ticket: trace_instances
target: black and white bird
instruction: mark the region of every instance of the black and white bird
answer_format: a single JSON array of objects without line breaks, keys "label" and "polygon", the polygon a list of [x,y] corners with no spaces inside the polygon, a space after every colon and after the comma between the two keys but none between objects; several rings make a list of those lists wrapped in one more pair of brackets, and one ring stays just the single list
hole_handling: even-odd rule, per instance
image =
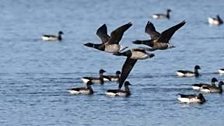
[{"label": "black and white bird", "polygon": [[154,14],[153,13],[152,18],[157,19],[170,19],[170,15],[171,9],[167,9],[166,12],[167,13],[160,13]]},{"label": "black and white bird", "polygon": [[174,33],[184,25],[187,22],[183,21],[174,26],[167,29],[161,33],[157,32],[154,26],[151,22],[148,21],[148,22],[145,28],[145,34],[146,32],[149,36],[150,34],[151,39],[145,40],[136,40],[132,42],[135,44],[143,44],[148,46],[151,47],[150,51],[159,50],[157,49],[162,50],[164,50],[169,48],[173,48],[174,46],[169,43],[170,40]]},{"label": "black and white bird", "polygon": [[89,82],[90,81],[95,84],[104,84],[105,81],[103,80],[107,79],[108,81],[112,80],[110,78],[103,75],[106,71],[102,69],[100,69],[99,72],[99,77],[82,77],[81,80],[85,83]]},{"label": "black and white bird", "polygon": [[208,22],[210,25],[214,25],[217,26],[223,24],[223,21],[219,15],[216,15],[216,18],[212,17],[208,17]]},{"label": "black and white bird", "polygon": [[128,82],[130,81],[125,81],[124,86],[124,90],[120,89],[113,89],[107,90],[105,94],[108,96],[118,96],[127,97],[131,95],[131,92],[129,88],[129,85],[132,85]]},{"label": "black and white bird", "polygon": [[119,27],[113,31],[112,30],[110,37],[107,33],[107,28],[106,24],[103,25],[97,30],[96,35],[101,39],[101,43],[99,44],[89,43],[83,44],[88,47],[98,49],[96,50],[104,51],[110,53],[116,53],[120,51],[121,50],[121,46],[119,45],[119,41],[120,42],[125,31],[129,29],[132,25],[132,23],[130,22],[126,24]]},{"label": "black and white bird", "polygon": [[92,95],[94,92],[91,86],[93,83],[90,81],[89,80],[86,84],[86,87],[77,87],[69,89],[68,90],[70,94],[75,95],[81,94],[88,95]]},{"label": "black and white bird", "polygon": [[[104,75],[104,81],[109,81],[108,79],[109,77],[111,81],[114,81],[119,82],[121,72],[120,71],[116,71],[115,75]],[[108,78],[105,78],[106,77]]]},{"label": "black and white bird", "polygon": [[212,93],[222,93],[223,91],[222,87],[224,84],[223,80],[222,82],[221,80],[218,85],[219,86],[214,85],[208,86],[202,86],[200,89],[201,92]]},{"label": "black and white bird", "polygon": [[149,53],[144,49],[138,48],[134,48],[136,49],[132,49],[122,52],[120,52],[114,55],[121,56],[125,56],[127,57],[125,62],[124,63],[122,67],[122,69],[119,82],[119,89],[121,88],[124,82],[128,76],[134,66],[138,59],[139,60],[143,60],[145,59],[154,57],[155,55],[151,53]]},{"label": "black and white bird", "polygon": [[201,69],[199,65],[197,65],[194,67],[194,71],[186,70],[179,70],[176,72],[177,76],[182,77],[194,77],[192,76],[199,77],[200,76],[199,71],[199,69]]},{"label": "black and white bird", "polygon": [[61,30],[60,32],[59,30],[58,35],[42,35],[42,40],[47,41],[58,41],[56,40],[60,41],[62,40],[62,38],[63,33]]},{"label": "black and white bird", "polygon": [[198,95],[192,94],[188,95],[184,94],[178,94],[178,98],[177,98],[181,103],[185,103],[189,104],[192,103],[197,103],[201,104],[205,102],[206,102],[206,100],[202,94],[200,92]]},{"label": "black and white bird", "polygon": [[202,88],[200,87],[205,87],[216,86],[215,82],[219,82],[218,81],[214,76],[211,80],[211,84],[205,83],[193,84],[192,87],[194,90],[199,90]]}]

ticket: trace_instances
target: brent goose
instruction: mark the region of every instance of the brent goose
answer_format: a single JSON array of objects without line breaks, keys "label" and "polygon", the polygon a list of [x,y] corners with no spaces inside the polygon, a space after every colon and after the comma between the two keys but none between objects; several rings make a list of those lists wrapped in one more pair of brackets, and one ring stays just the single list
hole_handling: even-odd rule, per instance
[{"label": "brent goose", "polygon": [[178,94],[178,98],[177,99],[182,103],[189,103],[187,104],[192,103],[200,103],[201,104],[205,102],[206,101],[204,97],[200,92],[198,95],[191,94],[189,95],[182,94]]},{"label": "brent goose", "polygon": [[223,20],[221,19],[219,15],[216,15],[216,18],[208,17],[208,23],[211,25],[216,25],[217,26],[223,24]]},{"label": "brent goose", "polygon": [[109,96],[120,96],[127,97],[131,95],[130,88],[129,90],[129,85],[132,85],[128,82],[130,81],[125,81],[124,86],[124,90],[118,89],[113,89],[107,90],[105,94]]},{"label": "brent goose", "polygon": [[141,60],[154,57],[154,54],[146,52],[146,50],[140,48],[136,48],[134,49],[128,50],[124,52],[120,52],[116,54],[113,55],[121,56],[125,56],[127,57],[125,63],[123,64],[121,73],[119,83],[119,89],[121,88],[124,82],[128,76],[130,72],[134,66],[137,61],[137,60]]},{"label": "brent goose", "polygon": [[104,84],[104,80],[107,79],[110,81],[110,78],[103,75],[103,73],[107,72],[106,71],[102,69],[100,69],[99,72],[99,77],[82,77],[81,80],[85,83],[89,82],[90,80],[93,84],[94,83]]},{"label": "brent goose", "polygon": [[180,28],[187,22],[183,21],[176,25],[167,29],[161,33],[157,32],[154,26],[151,22],[148,21],[148,22],[145,28],[145,33],[149,34],[151,38],[150,40],[136,40],[132,42],[135,44],[143,44],[148,46],[151,47],[151,51],[157,50],[158,49],[163,50],[168,48],[172,48],[175,46],[172,46],[169,42],[169,41],[175,32]]},{"label": "brent goose", "polygon": [[199,71],[200,67],[201,66],[197,65],[194,67],[194,71],[184,70],[179,70],[176,72],[177,76],[182,77],[192,77],[193,76],[198,77],[200,75],[198,69]]},{"label": "brent goose", "polygon": [[113,31],[112,30],[110,37],[107,33],[107,28],[106,24],[103,25],[97,30],[96,35],[100,38],[102,43],[100,44],[88,43],[84,44],[85,46],[97,49],[97,50],[104,51],[110,53],[116,53],[120,51],[120,47],[119,42],[120,42],[125,31],[132,26],[132,23],[130,22],[126,24],[119,27]]},{"label": "brent goose", "polygon": [[70,94],[77,95],[77,94],[81,94],[90,95],[94,93],[94,92],[91,86],[93,83],[90,81],[89,80],[86,84],[86,87],[82,87],[72,88],[68,90]]},{"label": "brent goose", "polygon": [[224,74],[224,68],[220,69],[217,71],[221,74]]},{"label": "brent goose", "polygon": [[157,19],[170,19],[170,15],[171,9],[167,9],[166,12],[166,14],[161,13],[155,14],[152,15],[152,18]]},{"label": "brent goose", "polygon": [[115,75],[104,75],[104,81],[110,81],[106,78],[105,77],[111,78],[109,79],[112,81],[117,81],[118,83],[120,76],[121,72],[120,71],[116,71]]},{"label": "brent goose", "polygon": [[42,35],[42,40],[47,41],[55,41],[57,40],[61,41],[62,39],[63,32],[61,30],[60,32],[59,30],[58,35]]},{"label": "brent goose", "polygon": [[196,90],[200,90],[202,86],[205,87],[215,86],[215,82],[219,82],[218,81],[214,76],[211,80],[211,84],[204,83],[194,84],[192,86],[193,89]]},{"label": "brent goose", "polygon": [[223,80],[222,82],[221,80],[218,85],[218,87],[214,85],[206,86],[202,86],[200,89],[201,92],[214,93],[222,93],[223,91],[222,87],[224,84]]}]

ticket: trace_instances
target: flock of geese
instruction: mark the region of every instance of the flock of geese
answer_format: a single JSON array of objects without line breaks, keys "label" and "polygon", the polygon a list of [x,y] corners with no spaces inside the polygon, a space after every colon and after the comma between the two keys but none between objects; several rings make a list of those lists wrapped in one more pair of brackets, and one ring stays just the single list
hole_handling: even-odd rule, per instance
[{"label": "flock of geese", "polygon": [[[177,30],[184,26],[186,22],[182,21],[179,23],[167,29],[162,32],[158,32],[152,22],[148,21],[145,27],[145,33],[151,37],[145,40],[137,40],[133,41],[133,44],[142,44],[148,47],[141,47],[137,48],[127,49],[128,47],[121,48],[121,46],[119,43],[121,40],[123,35],[133,24],[130,22],[119,27],[114,30],[108,36],[106,23],[104,24],[97,29],[96,34],[100,39],[102,41],[99,43],[88,43],[84,44],[84,46],[109,53],[110,53],[116,56],[123,56],[127,57],[120,71],[116,71],[116,75],[103,75],[106,71],[102,69],[99,70],[99,77],[82,77],[81,79],[85,85],[85,87],[75,87],[68,90],[71,94],[75,95],[80,94],[90,95],[94,93],[91,85],[95,84],[99,84],[103,85],[106,81],[116,81],[119,85],[117,89],[110,89],[105,92],[106,95],[111,96],[122,96],[126,97],[131,95],[131,92],[129,88],[130,82],[126,80],[132,69],[138,60],[143,60],[152,58],[156,55],[150,52],[157,50],[164,50],[176,47],[169,42],[172,37]],[[224,81],[219,81],[218,85],[217,87],[216,83],[218,80],[212,77],[211,84],[204,83],[194,84],[192,86],[193,90],[197,90],[201,92],[218,93],[222,93],[222,85],[224,85]],[[177,99],[183,103],[203,103],[206,101],[202,93],[196,94],[179,94]],[[179,70],[176,72],[177,76],[182,77],[196,77],[200,76],[199,72],[200,66],[196,64],[194,71],[184,70]],[[46,41],[53,41],[57,40],[61,41],[62,39],[63,32],[59,30],[58,35],[43,35],[42,39]],[[166,10],[168,11],[164,14],[153,14],[151,18],[158,19],[170,19],[171,8]],[[215,18],[208,17],[208,23],[212,25],[219,25],[223,24],[223,21],[218,14]],[[217,71],[221,74],[224,74],[224,68]],[[124,86],[124,89],[121,88]]]}]

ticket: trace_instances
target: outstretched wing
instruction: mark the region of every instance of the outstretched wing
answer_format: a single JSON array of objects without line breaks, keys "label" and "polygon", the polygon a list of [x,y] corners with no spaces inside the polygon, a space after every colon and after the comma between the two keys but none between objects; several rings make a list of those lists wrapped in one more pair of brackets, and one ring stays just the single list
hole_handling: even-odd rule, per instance
[{"label": "outstretched wing", "polygon": [[107,33],[107,28],[106,24],[104,24],[99,28],[97,30],[96,35],[101,39],[102,43],[103,43],[107,42],[110,38],[110,37]]},{"label": "outstretched wing", "polygon": [[119,90],[121,88],[124,82],[128,76],[134,66],[137,61],[136,59],[132,59],[128,57],[123,65],[121,74],[119,82]]},{"label": "outstretched wing", "polygon": [[162,32],[160,38],[159,37],[158,42],[167,43],[168,43],[171,38],[176,31],[183,26],[183,25],[187,22],[183,21],[182,22],[166,30]]},{"label": "outstretched wing", "polygon": [[145,33],[149,34],[152,40],[153,38],[153,40],[159,38],[160,37],[160,33],[156,31],[156,30],[153,24],[149,21],[148,21],[146,26],[145,29]]},{"label": "outstretched wing", "polygon": [[111,34],[111,38],[109,40],[108,44],[118,44],[122,38],[123,35],[125,31],[131,27],[132,25],[132,23],[130,22],[126,24],[122,26],[121,26],[114,30]]}]

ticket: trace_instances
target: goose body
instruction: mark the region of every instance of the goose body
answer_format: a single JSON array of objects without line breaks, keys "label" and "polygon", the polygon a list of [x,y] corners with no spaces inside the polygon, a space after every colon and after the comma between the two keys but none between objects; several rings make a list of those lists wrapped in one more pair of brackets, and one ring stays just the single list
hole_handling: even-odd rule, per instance
[{"label": "goose body", "polygon": [[222,85],[224,85],[223,81],[220,81],[218,85],[218,86],[213,85],[209,86],[202,86],[200,89],[201,92],[212,93],[222,93],[223,92]]},{"label": "goose body", "polygon": [[167,9],[167,10],[165,14],[164,13],[160,13],[154,14],[153,13],[152,18],[157,19],[170,19],[170,15],[171,9]]},{"label": "goose body", "polygon": [[101,43],[99,44],[89,43],[83,44],[88,47],[97,49],[98,50],[110,53],[116,53],[120,51],[120,47],[119,42],[120,42],[125,31],[127,31],[132,25],[132,23],[130,22],[126,24],[119,27],[113,31],[112,30],[110,37],[107,33],[107,28],[106,24],[103,25],[99,28],[98,29],[96,33],[97,36],[101,39]]},{"label": "goose body", "polygon": [[161,33],[157,32],[154,26],[151,22],[148,21],[148,22],[145,28],[145,34],[146,32],[149,36],[150,34],[151,39],[147,40],[136,40],[132,42],[135,44],[143,44],[149,46],[151,49],[148,51],[160,50],[164,50],[169,48],[173,48],[174,46],[171,44],[169,42],[175,32],[183,26],[183,25],[187,22],[183,21],[174,26],[167,29]]},{"label": "goose body", "polygon": [[61,30],[60,32],[59,30],[58,35],[42,35],[42,40],[47,41],[58,41],[56,40],[61,41],[62,40],[62,36],[63,32]]},{"label": "goose body", "polygon": [[104,80],[107,79],[108,79],[109,82],[110,78],[104,76],[103,73],[107,72],[106,71],[102,69],[100,69],[99,72],[99,77],[83,77],[80,79],[84,82],[82,83],[86,83],[90,81],[95,84],[104,84]]},{"label": "goose body", "polygon": [[200,75],[198,69],[199,71],[200,67],[201,66],[197,65],[194,67],[194,71],[184,70],[179,70],[176,72],[177,76],[182,77],[194,77],[192,76],[198,77]]},{"label": "goose body", "polygon": [[211,25],[216,25],[217,26],[223,24],[223,20],[221,19],[219,15],[217,15],[216,18],[210,17],[208,17],[208,23]]},{"label": "goose body", "polygon": [[211,84],[204,83],[194,84],[192,86],[193,89],[196,90],[200,90],[202,86],[203,87],[206,87],[215,86],[215,82],[219,82],[218,81],[216,78],[212,78],[211,80]]},{"label": "goose body", "polygon": [[224,68],[218,70],[219,74],[224,74]]},{"label": "goose body", "polygon": [[193,95],[195,94],[189,95],[183,94],[179,94],[177,99],[182,103],[188,103],[186,104],[195,103],[200,103],[201,104],[205,102],[206,101],[204,97],[200,92],[198,95]]},{"label": "goose body", "polygon": [[105,94],[108,96],[114,96],[112,97],[116,96],[127,97],[131,95],[130,88],[129,90],[129,85],[132,85],[128,82],[130,81],[126,81],[124,84],[124,90],[120,89],[113,89],[107,90]]},{"label": "goose body", "polygon": [[142,60],[154,57],[155,55],[151,53],[149,53],[144,49],[137,48],[129,50],[122,52],[120,52],[113,55],[121,56],[125,56],[127,57],[125,62],[124,63],[122,67],[122,69],[119,82],[119,89],[121,88],[124,82],[128,76],[134,66],[137,61],[138,60]]},{"label": "goose body", "polygon": [[86,87],[78,87],[72,88],[68,90],[70,94],[75,95],[81,94],[86,95],[92,95],[94,92],[91,86],[93,83],[90,81],[88,81],[86,85]]},{"label": "goose body", "polygon": [[[104,75],[104,81],[109,81],[108,77],[109,78],[110,78],[111,81],[115,81],[118,82],[120,77],[121,72],[120,71],[116,71],[115,75]],[[108,78],[105,78],[106,77]]]}]

